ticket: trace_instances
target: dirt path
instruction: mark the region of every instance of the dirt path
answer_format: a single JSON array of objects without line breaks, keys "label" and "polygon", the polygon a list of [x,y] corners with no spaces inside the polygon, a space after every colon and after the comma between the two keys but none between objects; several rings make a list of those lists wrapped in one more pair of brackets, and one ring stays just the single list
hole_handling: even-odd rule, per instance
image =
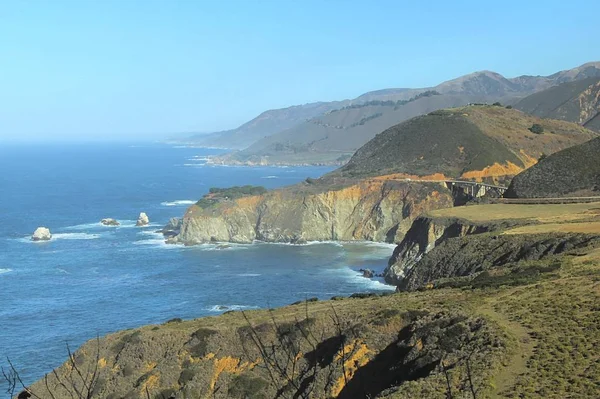
[{"label": "dirt path", "polygon": [[494,378],[495,387],[491,395],[492,398],[501,398],[506,397],[502,394],[515,383],[517,376],[525,373],[527,369],[527,361],[533,354],[534,349],[536,345],[535,339],[530,336],[529,330],[520,324],[509,319],[507,315],[497,312],[494,308],[494,304],[504,297],[512,295],[514,290],[511,290],[507,293],[505,293],[501,296],[488,298],[482,306],[476,309],[478,313],[492,321],[496,322],[500,327],[504,329],[516,339],[517,346],[513,350],[513,354],[508,363]]}]

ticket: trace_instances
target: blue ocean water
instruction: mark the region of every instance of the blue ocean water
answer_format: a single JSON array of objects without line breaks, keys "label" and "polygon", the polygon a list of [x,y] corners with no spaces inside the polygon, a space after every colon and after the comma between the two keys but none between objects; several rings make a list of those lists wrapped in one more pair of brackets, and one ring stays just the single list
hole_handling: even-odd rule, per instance
[{"label": "blue ocean water", "polygon": [[[380,282],[363,278],[358,272],[361,267],[382,271],[393,250],[393,246],[367,243],[313,243],[301,246],[260,243],[219,248],[215,245],[188,247],[166,245],[155,231],[168,222],[169,218],[183,215],[187,207],[213,187],[250,184],[273,188],[293,184],[309,177],[317,177],[329,171],[328,167],[279,168],[273,167],[229,167],[205,165],[204,157],[219,151],[152,144],[139,145],[105,144],[55,145],[14,145],[0,147],[0,311],[0,359],[10,358],[28,384],[63,362],[66,357],[65,343],[74,348],[89,339],[119,330],[164,321],[176,317],[187,319],[216,314],[225,310],[280,306],[309,297],[326,298],[358,292],[391,289]],[[48,226],[54,235],[52,242],[35,243],[28,239],[37,226]],[[141,210],[149,215],[152,225],[142,228],[135,227],[135,221]],[[108,216],[122,222],[120,227],[104,227],[98,221]],[[0,378],[0,390],[6,389]]]}]

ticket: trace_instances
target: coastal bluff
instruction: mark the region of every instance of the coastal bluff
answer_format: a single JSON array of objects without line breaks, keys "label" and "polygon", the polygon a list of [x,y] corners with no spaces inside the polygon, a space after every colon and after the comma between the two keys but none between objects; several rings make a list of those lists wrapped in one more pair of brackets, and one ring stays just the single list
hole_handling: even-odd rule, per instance
[{"label": "coastal bluff", "polygon": [[191,245],[212,242],[250,243],[256,240],[269,242],[298,243],[333,240],[342,241],[364,240],[394,243],[401,241],[415,218],[423,212],[453,206],[453,195],[442,182],[387,181],[382,179],[363,180],[345,184],[316,183],[308,179],[306,183],[261,194],[223,201],[203,208],[201,203],[191,206],[184,215],[179,234],[169,238],[167,242]]}]

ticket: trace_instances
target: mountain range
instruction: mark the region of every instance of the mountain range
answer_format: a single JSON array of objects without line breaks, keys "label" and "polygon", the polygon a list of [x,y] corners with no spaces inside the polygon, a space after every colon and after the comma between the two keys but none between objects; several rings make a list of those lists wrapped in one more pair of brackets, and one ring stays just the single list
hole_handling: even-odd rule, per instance
[{"label": "mountain range", "polygon": [[547,76],[532,76],[526,75],[508,79],[497,73],[489,71],[480,71],[445,82],[433,87],[411,89],[407,88],[387,89],[368,92],[352,100],[314,103],[267,111],[236,129],[204,135],[193,136],[186,140],[191,145],[237,149],[242,151],[229,154],[214,161],[227,163],[261,164],[344,163],[358,148],[380,132],[405,120],[443,108],[462,106],[471,103],[485,103],[500,102],[511,104],[527,96],[563,83],[574,82],[589,78],[600,77],[600,62],[594,62]]}]

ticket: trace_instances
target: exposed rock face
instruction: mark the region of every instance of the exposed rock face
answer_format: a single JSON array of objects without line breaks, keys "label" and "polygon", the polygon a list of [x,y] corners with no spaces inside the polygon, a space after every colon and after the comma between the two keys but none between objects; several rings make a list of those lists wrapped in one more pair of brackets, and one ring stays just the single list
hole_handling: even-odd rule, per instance
[{"label": "exposed rock face", "polygon": [[409,269],[398,285],[399,290],[415,290],[439,279],[468,276],[497,267],[513,264],[523,261],[535,261],[563,253],[570,250],[586,247],[600,243],[600,237],[583,234],[555,234],[515,235],[494,235],[486,234],[453,238],[444,241]]},{"label": "exposed rock face", "polygon": [[38,227],[34,232],[31,238],[34,241],[47,241],[51,239],[52,235],[49,229],[45,227]]},{"label": "exposed rock face", "polygon": [[168,224],[164,226],[162,230],[159,231],[167,238],[172,237],[173,237],[179,234],[182,224],[182,219],[178,218],[171,218]]},{"label": "exposed rock face", "polygon": [[424,216],[416,219],[402,241],[396,248],[384,272],[384,277],[387,283],[399,285],[418,262],[439,243],[449,238],[481,233],[488,231],[494,227],[483,225],[478,225],[467,222],[454,219],[434,219]]},{"label": "exposed rock face", "polygon": [[276,190],[261,196],[246,197],[202,209],[197,206],[190,207],[184,217],[180,231],[175,241],[189,245],[213,241],[249,243],[255,240],[274,242],[293,242],[337,240],[368,240],[394,243],[401,240],[415,218],[421,213],[428,210],[451,207],[453,203],[452,193],[441,183],[417,183],[377,180],[369,180],[335,190],[322,191]]},{"label": "exposed rock face", "polygon": [[149,224],[149,219],[146,213],[145,212],[141,212],[137,220],[136,225],[136,226],[140,227],[141,226],[145,226]]},{"label": "exposed rock face", "polygon": [[524,221],[501,221],[494,223],[478,224],[458,219],[419,217],[413,224],[402,241],[395,250],[384,273],[385,280],[390,284],[394,284],[401,290],[415,290],[438,279],[469,276],[482,271],[523,261],[538,260],[574,249],[586,247],[591,244],[600,243],[600,237],[593,235],[565,233],[522,235],[504,235],[500,231]]},{"label": "exposed rock face", "polygon": [[120,224],[118,221],[112,218],[105,218],[101,220],[101,224],[102,224],[106,226],[119,226]]}]

